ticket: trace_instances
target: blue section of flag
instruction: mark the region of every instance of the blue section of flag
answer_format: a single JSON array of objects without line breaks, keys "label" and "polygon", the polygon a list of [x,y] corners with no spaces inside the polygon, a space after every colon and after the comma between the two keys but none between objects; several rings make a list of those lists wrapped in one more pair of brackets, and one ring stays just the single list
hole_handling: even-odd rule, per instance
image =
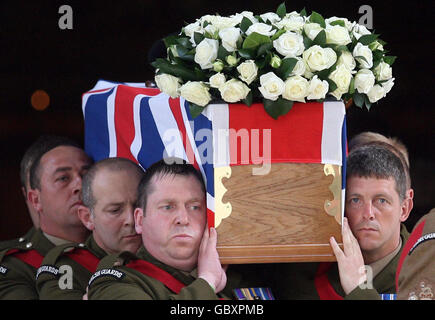
[{"label": "blue section of flag", "polygon": [[165,148],[160,136],[150,109],[149,101],[151,97],[146,97],[141,100],[140,107],[141,136],[142,140],[141,148],[138,155],[137,160],[145,170],[151,165],[156,162],[161,160],[164,156],[164,150]]},{"label": "blue section of flag", "polygon": [[107,103],[108,97],[112,94],[114,89],[112,89],[105,93],[101,93],[92,95],[88,98],[84,115],[85,119],[85,151],[95,162],[109,157],[110,150],[109,149],[110,144],[109,139],[109,135],[107,115]]}]

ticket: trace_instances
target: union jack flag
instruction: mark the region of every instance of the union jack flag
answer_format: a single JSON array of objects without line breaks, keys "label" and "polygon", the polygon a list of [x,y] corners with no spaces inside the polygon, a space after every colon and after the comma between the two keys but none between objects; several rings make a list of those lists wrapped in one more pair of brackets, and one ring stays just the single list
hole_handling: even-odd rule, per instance
[{"label": "union jack flag", "polygon": [[[250,107],[240,104],[210,104],[200,115],[193,119],[190,114],[188,103],[182,98],[173,99],[155,88],[146,88],[144,83],[115,83],[101,79],[93,89],[83,94],[82,105],[85,124],[85,151],[96,161],[111,157],[124,157],[139,163],[145,170],[152,164],[167,156],[173,156],[184,159],[200,170],[205,180],[207,192],[207,208],[209,223],[212,227],[215,209],[214,168],[237,165],[285,162],[334,164],[342,166],[342,187],[344,200],[346,145],[346,125],[344,103],[337,101],[329,101],[321,103],[295,103],[290,112],[276,121],[268,115],[261,104],[254,104]],[[242,142],[247,134],[249,143]]]}]

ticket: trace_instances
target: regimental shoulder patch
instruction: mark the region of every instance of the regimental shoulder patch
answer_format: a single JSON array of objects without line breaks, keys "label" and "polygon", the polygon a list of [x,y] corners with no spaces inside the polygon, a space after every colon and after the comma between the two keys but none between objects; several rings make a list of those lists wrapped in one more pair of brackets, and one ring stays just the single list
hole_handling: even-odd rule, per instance
[{"label": "regimental shoulder patch", "polygon": [[5,275],[6,275],[9,269],[7,267],[0,265],[0,274]]},{"label": "regimental shoulder patch", "polygon": [[106,268],[107,269],[103,269],[99,270],[93,274],[89,281],[89,286],[98,278],[104,276],[110,276],[115,278],[119,280],[123,278],[125,275],[125,273],[116,269]]},{"label": "regimental shoulder patch", "polygon": [[409,255],[411,255],[414,250],[421,244],[429,240],[434,240],[435,238],[435,233],[429,233],[420,237],[413,246],[410,250],[408,254]]},{"label": "regimental shoulder patch", "polygon": [[37,280],[40,274],[43,273],[48,273],[52,274],[56,276],[59,274],[59,270],[57,267],[49,265],[43,265],[37,269],[36,277],[36,281]]}]

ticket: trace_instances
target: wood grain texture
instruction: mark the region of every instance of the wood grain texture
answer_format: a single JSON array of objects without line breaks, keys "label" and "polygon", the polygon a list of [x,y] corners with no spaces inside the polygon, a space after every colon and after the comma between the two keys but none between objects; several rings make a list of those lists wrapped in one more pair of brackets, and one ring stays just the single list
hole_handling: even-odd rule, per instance
[{"label": "wood grain texture", "polygon": [[231,177],[223,180],[223,184],[228,190],[223,198],[223,203],[230,202],[232,206],[232,213],[228,218],[224,219],[218,229],[218,249],[222,263],[253,263],[307,261],[331,261],[335,259],[329,245],[329,239],[332,235],[341,243],[341,227],[335,220],[324,211],[325,200],[333,200],[333,195],[329,188],[333,180],[333,176],[325,176],[323,169],[323,164],[277,163],[272,165],[269,174],[261,176],[252,176],[252,168],[257,166],[233,166]]}]

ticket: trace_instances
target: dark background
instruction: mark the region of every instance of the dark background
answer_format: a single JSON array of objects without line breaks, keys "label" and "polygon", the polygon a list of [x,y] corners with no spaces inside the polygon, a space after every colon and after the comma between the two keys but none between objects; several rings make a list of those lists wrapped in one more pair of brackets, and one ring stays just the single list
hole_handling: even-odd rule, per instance
[{"label": "dark background", "polygon": [[[147,55],[154,42],[172,32],[179,31],[185,22],[191,23],[203,15],[218,13],[225,16],[246,10],[259,14],[275,10],[282,0],[218,1],[193,0],[165,1],[152,0],[112,1],[21,1],[3,0],[0,5],[0,150],[0,240],[23,235],[31,225],[20,190],[19,177],[19,162],[27,147],[41,134],[48,133],[70,136],[83,143],[83,119],[81,111],[81,95],[93,87],[98,79],[126,82],[142,82],[153,79],[153,68],[148,64]],[[393,75],[396,79],[392,91],[369,111],[352,106],[347,112],[348,139],[362,131],[370,130],[397,137],[405,143],[410,153],[411,175],[415,192],[414,209],[406,224],[409,230],[419,218],[435,206],[433,195],[435,187],[434,109],[432,100],[433,84],[433,6],[430,1],[401,2],[392,1],[287,1],[287,12],[300,10],[305,7],[309,14],[313,9],[327,18],[332,16],[345,17],[352,21],[358,21],[361,15],[357,12],[361,5],[369,4],[372,8],[375,33],[380,33],[391,55],[398,56],[393,68]],[[50,106],[42,112],[34,110],[30,102],[31,93],[39,89],[46,91],[50,98]],[[58,25],[60,5],[69,4],[73,10],[73,30],[61,30]]]}]

